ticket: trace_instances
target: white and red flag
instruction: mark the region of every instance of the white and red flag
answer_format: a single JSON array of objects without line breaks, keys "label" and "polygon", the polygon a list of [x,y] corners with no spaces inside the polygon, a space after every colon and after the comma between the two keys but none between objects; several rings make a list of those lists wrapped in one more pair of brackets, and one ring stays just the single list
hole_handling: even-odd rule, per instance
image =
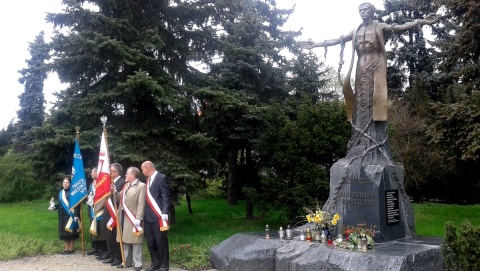
[{"label": "white and red flag", "polygon": [[98,173],[95,186],[94,203],[94,211],[95,219],[92,219],[92,224],[90,228],[90,232],[95,235],[96,235],[97,222],[103,214],[103,210],[105,203],[107,199],[111,194],[111,184],[110,167],[108,151],[106,141],[105,129],[103,130],[101,141],[100,148],[98,165],[97,170]]}]

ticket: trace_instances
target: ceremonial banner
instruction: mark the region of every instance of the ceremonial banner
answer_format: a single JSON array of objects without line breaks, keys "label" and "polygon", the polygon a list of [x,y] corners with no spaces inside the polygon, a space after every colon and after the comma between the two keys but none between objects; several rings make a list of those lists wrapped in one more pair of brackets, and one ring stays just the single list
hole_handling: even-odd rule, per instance
[{"label": "ceremonial banner", "polygon": [[94,203],[94,207],[95,219],[92,220],[92,224],[90,230],[92,234],[96,235],[96,224],[97,222],[103,214],[103,208],[107,199],[111,194],[111,187],[110,166],[107,146],[105,136],[105,130],[102,134],[100,149],[98,165],[97,170],[98,173],[95,186]]},{"label": "ceremonial banner", "polygon": [[69,207],[72,213],[75,207],[83,201],[87,196],[87,188],[85,176],[82,156],[80,150],[78,139],[76,139],[75,148],[73,157],[72,176],[70,191]]}]

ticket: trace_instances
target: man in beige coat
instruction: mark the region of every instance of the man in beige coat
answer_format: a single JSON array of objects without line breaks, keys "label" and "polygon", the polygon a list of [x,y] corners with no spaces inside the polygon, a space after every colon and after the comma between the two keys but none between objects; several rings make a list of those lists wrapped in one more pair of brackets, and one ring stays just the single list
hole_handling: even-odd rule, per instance
[{"label": "man in beige coat", "polygon": [[[142,269],[142,245],[144,237],[143,230],[143,224],[146,196],[146,187],[144,183],[140,182],[139,178],[141,173],[139,169],[135,167],[131,167],[127,169],[125,178],[127,182],[122,190],[120,194],[120,204],[122,212],[121,214],[122,228],[122,239],[124,246],[125,259],[128,259],[131,253],[133,257],[134,270],[137,271]],[[123,267],[121,265],[117,267]]]}]

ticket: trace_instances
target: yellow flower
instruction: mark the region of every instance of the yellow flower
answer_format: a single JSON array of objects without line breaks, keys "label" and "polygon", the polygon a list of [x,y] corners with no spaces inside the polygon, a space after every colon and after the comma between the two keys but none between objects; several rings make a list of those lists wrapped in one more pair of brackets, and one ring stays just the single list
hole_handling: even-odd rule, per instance
[{"label": "yellow flower", "polygon": [[339,213],[336,213],[333,218],[335,220],[339,220],[340,218],[338,214]]},{"label": "yellow flower", "polygon": [[334,227],[337,223],[337,219],[334,218],[331,222],[333,226],[334,224]]},{"label": "yellow flower", "polygon": [[308,222],[311,222],[311,218],[310,215],[306,215],[306,218]]}]

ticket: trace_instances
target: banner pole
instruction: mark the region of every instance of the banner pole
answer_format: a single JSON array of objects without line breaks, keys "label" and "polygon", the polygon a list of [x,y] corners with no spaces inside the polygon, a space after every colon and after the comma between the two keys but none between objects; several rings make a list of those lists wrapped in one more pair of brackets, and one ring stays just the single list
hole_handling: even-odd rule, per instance
[{"label": "banner pole", "polygon": [[[126,265],[124,251],[122,237],[122,226],[119,222],[118,215],[118,209],[116,201],[116,196],[113,187],[114,184],[112,179],[110,177],[111,183],[110,185],[111,189],[111,195],[113,195],[113,200],[115,215],[117,231],[117,237],[119,241],[121,253],[123,267],[126,268]],[[105,141],[107,150],[107,154],[109,155],[108,148],[108,138],[106,128],[107,117],[102,115],[101,120],[102,124],[103,122],[103,132],[105,136]],[[108,157],[108,161],[110,161],[110,157]]]},{"label": "banner pole", "polygon": [[[80,203],[80,221],[81,223],[79,225],[81,232],[81,240],[82,256],[85,257],[85,252],[84,235],[84,230],[83,209],[83,205],[84,204]],[[76,126],[76,139],[79,140],[80,128],[79,126]]]}]

